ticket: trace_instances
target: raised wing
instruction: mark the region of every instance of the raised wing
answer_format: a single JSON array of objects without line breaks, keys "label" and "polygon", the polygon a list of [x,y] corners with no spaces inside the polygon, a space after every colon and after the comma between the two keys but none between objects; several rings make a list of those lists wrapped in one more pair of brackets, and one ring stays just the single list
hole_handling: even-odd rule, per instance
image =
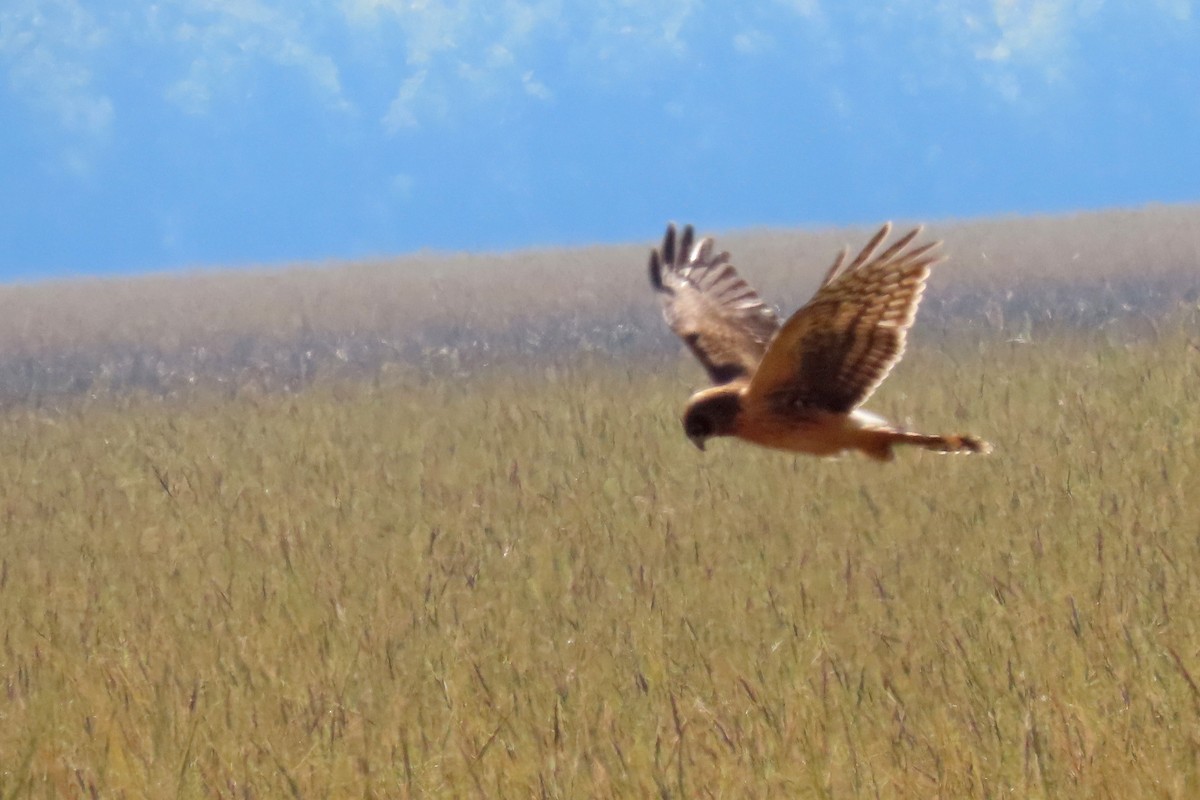
[{"label": "raised wing", "polygon": [[944,257],[932,252],[940,241],[910,247],[922,229],[914,228],[877,255],[877,251],[890,232],[892,224],[886,223],[848,265],[846,248],[840,253],[813,298],[785,323],[768,347],[748,390],[748,394],[791,407],[806,407],[847,413],[866,401],[903,355],[907,330],[912,324],[931,266]]},{"label": "raised wing", "polygon": [[722,384],[753,374],[780,324],[775,313],[741,277],[730,263],[728,252],[714,252],[713,240],[707,237],[693,245],[694,231],[691,225],[685,226],[677,246],[675,225],[669,224],[661,248],[652,251],[649,263],[650,278],[662,301],[664,316],[669,326],[687,345],[704,366],[714,384]]}]

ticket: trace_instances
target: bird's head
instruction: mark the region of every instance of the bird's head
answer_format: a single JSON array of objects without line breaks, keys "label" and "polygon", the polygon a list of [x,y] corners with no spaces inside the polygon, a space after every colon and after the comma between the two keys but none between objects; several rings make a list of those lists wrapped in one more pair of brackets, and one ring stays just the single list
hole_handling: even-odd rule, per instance
[{"label": "bird's head", "polygon": [[699,449],[703,451],[707,440],[715,436],[731,435],[735,432],[736,420],[741,408],[738,390],[723,385],[702,391],[693,396],[684,413],[683,422],[684,431],[688,438]]}]

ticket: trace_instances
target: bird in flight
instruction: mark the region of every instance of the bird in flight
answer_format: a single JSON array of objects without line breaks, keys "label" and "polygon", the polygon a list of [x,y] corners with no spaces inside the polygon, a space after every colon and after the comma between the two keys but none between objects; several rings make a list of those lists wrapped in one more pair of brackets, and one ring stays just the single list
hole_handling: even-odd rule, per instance
[{"label": "bird in flight", "polygon": [[686,435],[702,451],[709,437],[730,436],[770,448],[825,457],[856,449],[879,461],[891,461],[894,445],[913,445],[944,453],[987,453],[991,446],[975,436],[922,434],[903,430],[860,408],[901,358],[931,266],[941,260],[938,241],[913,245],[922,230],[917,226],[880,251],[892,228],[887,222],[849,262],[847,248],[840,252],[813,298],[781,325],[776,315],[730,264],[728,252],[717,252],[710,237],[696,241],[690,224],[678,235],[673,223],[667,229],[661,247],[650,252],[649,277],[661,300],[666,321],[704,366],[714,385],[691,396],[682,418]]}]

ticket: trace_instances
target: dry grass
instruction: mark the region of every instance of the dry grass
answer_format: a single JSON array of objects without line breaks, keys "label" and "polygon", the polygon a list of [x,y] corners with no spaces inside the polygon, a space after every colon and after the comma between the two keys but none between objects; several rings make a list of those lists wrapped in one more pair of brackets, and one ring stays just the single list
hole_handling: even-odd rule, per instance
[{"label": "dry grass", "polygon": [[0,423],[0,504],[5,518],[0,574],[0,797],[1197,797],[1200,784],[1200,508],[1191,495],[1200,483],[1200,355],[1188,341],[1197,320],[1173,317],[1150,340],[1046,330],[1030,344],[928,327],[871,407],[929,428],[978,432],[997,444],[989,459],[907,452],[887,468],[858,459],[824,462],[717,444],[701,456],[679,433],[677,413],[699,370],[676,357],[595,355],[439,377],[396,366],[367,381],[320,381],[298,395],[201,387],[174,397],[119,393],[6,410]]},{"label": "dry grass", "polygon": [[[954,260],[937,270],[909,356],[871,407],[915,427],[980,433],[997,445],[989,459],[907,452],[887,468],[855,458],[826,462],[716,444],[701,456],[681,436],[677,413],[701,373],[679,353],[646,294],[643,246],[491,257],[427,257],[335,269],[4,288],[0,298],[0,506],[5,524],[0,552],[0,798],[115,797],[1194,797],[1200,790],[1200,509],[1191,495],[1200,481],[1196,207],[1054,219],[940,225]],[[846,231],[724,237],[750,279],[787,309],[802,301]]]}]

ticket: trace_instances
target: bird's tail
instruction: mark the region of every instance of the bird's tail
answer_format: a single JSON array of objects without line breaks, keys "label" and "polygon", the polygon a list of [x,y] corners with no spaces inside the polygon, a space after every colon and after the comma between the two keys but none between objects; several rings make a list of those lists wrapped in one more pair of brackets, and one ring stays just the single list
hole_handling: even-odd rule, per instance
[{"label": "bird's tail", "polygon": [[893,447],[897,445],[906,445],[917,446],[940,453],[969,453],[986,454],[992,451],[991,445],[978,437],[964,434],[949,435],[927,434],[891,430],[877,432],[863,449],[870,457],[882,461],[890,461],[894,458]]}]

